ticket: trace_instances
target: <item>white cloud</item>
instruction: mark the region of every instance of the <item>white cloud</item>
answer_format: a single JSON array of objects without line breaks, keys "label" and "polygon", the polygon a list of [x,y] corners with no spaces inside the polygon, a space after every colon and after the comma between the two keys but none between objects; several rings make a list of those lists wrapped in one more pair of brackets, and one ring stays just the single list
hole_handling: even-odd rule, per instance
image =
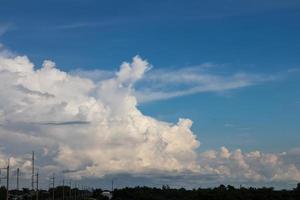
[{"label": "white cloud", "polygon": [[[213,174],[218,175],[219,178],[224,179],[228,181],[233,180],[237,182],[247,181],[258,182],[293,181],[300,181],[300,175],[299,164],[295,159],[300,156],[300,154],[293,154],[293,151],[286,153],[264,153],[259,151],[255,151],[244,153],[239,149],[233,151],[229,151],[226,147],[222,147],[219,151],[209,151],[199,154],[199,161],[201,168],[201,173],[206,174]],[[292,156],[295,160],[289,160],[292,162],[287,162],[287,159]],[[209,154],[215,156],[206,156]]]},{"label": "white cloud", "polygon": [[9,24],[0,24],[0,36],[4,35],[9,29],[11,25]]},{"label": "white cloud", "polygon": [[258,84],[269,81],[279,78],[277,76],[273,75],[250,74],[241,72],[232,74],[216,74],[208,72],[205,68],[211,68],[216,65],[205,63],[199,66],[174,70],[155,70],[151,73],[142,81],[143,89],[135,91],[135,94],[139,102],[144,102],[157,100],[166,99],[194,94],[204,92],[221,92],[245,87]]},{"label": "white cloud", "polygon": [[[149,64],[137,56],[133,58],[132,63],[123,63],[119,71],[112,78],[95,83],[91,80],[68,74],[55,68],[55,63],[51,61],[45,61],[41,69],[35,70],[33,65],[26,56],[18,56],[14,57],[0,57],[0,78],[3,84],[0,85],[0,131],[1,145],[5,147],[5,152],[12,151],[18,155],[25,151],[30,152],[30,148],[35,149],[43,155],[51,158],[50,163],[43,163],[47,166],[56,163],[64,169],[75,170],[74,176],[102,176],[107,173],[129,171],[135,173],[150,170],[164,171],[177,170],[193,170],[197,170],[195,149],[200,145],[190,128],[193,123],[187,119],[180,119],[177,124],[163,122],[142,114],[136,107],[137,102],[132,93],[134,83],[143,77],[144,73],[149,69]],[[19,149],[11,146],[22,145]],[[47,148],[47,154],[44,153]]]},{"label": "white cloud", "polygon": [[0,56],[3,57],[10,57],[14,56],[14,53],[6,48],[1,42],[0,44]]},{"label": "white cloud", "polygon": [[[212,69],[219,69],[227,66],[223,64],[218,65],[211,63],[204,63],[197,66],[186,67],[179,69],[156,69],[154,68],[149,71],[146,76],[138,80],[132,93],[136,98],[139,103],[168,99],[195,94],[197,93],[210,92],[222,93],[223,92],[259,84],[279,79],[281,75],[272,75],[254,74],[239,72],[231,74],[223,73],[213,73],[209,71]],[[94,80],[96,82],[104,80],[113,76],[114,72],[102,70],[93,70],[89,71],[78,69],[71,72],[71,74],[76,75]],[[123,74],[126,71],[125,68]]]},{"label": "white cloud", "polygon": [[110,79],[114,77],[116,72],[115,71],[103,70],[99,69],[91,70],[77,69],[72,71],[71,70],[70,74],[76,76],[80,76],[80,77],[93,80],[94,82],[98,82],[104,80]]},{"label": "white cloud", "polygon": [[[300,180],[299,162],[299,155],[297,150],[280,154],[268,154],[257,151],[244,153],[240,150],[230,151],[223,146],[220,151],[212,150],[198,154],[199,141],[191,130],[192,121],[188,119],[179,119],[176,124],[167,123],[145,115],[137,108],[137,103],[135,86],[140,80],[155,81],[159,84],[197,84],[187,91],[211,91],[237,88],[267,80],[260,76],[236,74],[228,77],[194,73],[187,71],[171,72],[166,76],[159,72],[156,78],[153,73],[149,78],[143,76],[150,68],[149,63],[136,55],[131,63],[123,63],[118,72],[96,82],[90,79],[67,73],[57,69],[53,61],[45,61],[42,67],[37,70],[26,56],[0,55],[0,149],[0,164],[4,166],[6,158],[10,155],[13,168],[18,167],[29,177],[30,171],[30,155],[25,154],[35,150],[38,157],[37,165],[45,176],[54,172],[59,173],[63,171],[70,172],[65,174],[73,178],[102,177],[108,174],[121,173],[144,174],[158,174],[163,173],[176,175],[187,173],[194,174],[196,178],[201,175],[213,175],[220,181],[226,179],[234,180],[271,181]],[[183,90],[176,93],[183,95],[188,94]],[[168,97],[175,94],[161,92]]]}]

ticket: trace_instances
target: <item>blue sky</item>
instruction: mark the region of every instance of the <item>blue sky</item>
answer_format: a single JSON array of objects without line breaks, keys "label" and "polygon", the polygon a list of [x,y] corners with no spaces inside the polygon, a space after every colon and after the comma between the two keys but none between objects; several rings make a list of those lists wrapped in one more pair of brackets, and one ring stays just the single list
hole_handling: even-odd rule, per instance
[{"label": "blue sky", "polygon": [[[229,67],[218,68],[216,73],[227,73],[231,71],[273,74],[284,73],[291,69],[299,69],[300,57],[300,27],[299,23],[300,13],[300,2],[293,1],[192,1],[188,3],[180,1],[95,1],[88,1],[33,1],[25,2],[15,1],[4,1],[0,9],[0,22],[7,30],[0,40],[10,49],[19,53],[28,55],[31,60],[38,65],[45,59],[53,59],[61,69],[68,71],[79,68],[88,70],[95,69],[116,70],[120,63],[137,54],[145,58],[157,69],[166,68],[182,68],[190,66],[195,66],[208,62],[218,65],[225,64]],[[267,151],[279,151],[298,145],[299,135],[299,118],[300,100],[299,87],[300,83],[299,74],[296,70],[281,80],[231,91],[223,95],[208,92],[144,104],[140,106],[144,113],[158,117],[164,120],[173,121],[182,116],[190,118],[194,121],[194,130],[202,140],[202,148],[216,147],[226,142],[229,147],[257,148]],[[226,124],[233,124],[229,128]]]},{"label": "blue sky", "polygon": [[[198,152],[225,146],[230,149],[241,148],[246,151],[259,150],[266,152],[280,152],[299,147],[300,135],[300,24],[300,1],[264,0],[242,1],[233,0],[187,1],[148,1],[140,0],[120,1],[70,0],[33,1],[2,0],[0,8],[0,42],[17,54],[26,55],[38,66],[42,65],[43,60],[50,59],[56,62],[58,68],[68,72],[73,72],[77,70],[94,72],[98,70],[116,71],[122,61],[130,61],[133,56],[138,55],[148,60],[152,66],[152,71],[174,72],[191,68],[207,75],[219,75],[226,78],[233,74],[242,73],[261,77],[259,81],[255,81],[247,86],[215,91],[199,92],[139,103],[139,107],[143,113],[164,121],[175,122],[181,117],[189,118],[194,122],[192,130],[200,138],[201,144]],[[163,87],[172,91],[177,89],[173,84]],[[210,65],[202,71],[205,63]],[[147,85],[147,81],[139,86]]]}]

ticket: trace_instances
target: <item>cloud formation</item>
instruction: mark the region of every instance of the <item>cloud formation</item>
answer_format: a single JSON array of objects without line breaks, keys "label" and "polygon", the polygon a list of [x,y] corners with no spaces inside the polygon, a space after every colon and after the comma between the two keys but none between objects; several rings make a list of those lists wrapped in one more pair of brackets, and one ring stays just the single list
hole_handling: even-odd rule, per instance
[{"label": "cloud formation", "polygon": [[[218,65],[211,63],[203,63],[202,65],[186,67],[178,69],[151,69],[144,78],[137,81],[133,94],[139,103],[175,98],[176,97],[185,96],[205,92],[213,92],[222,93],[222,92],[251,86],[279,79],[281,75],[273,75],[255,74],[240,72],[231,74],[213,73],[212,74],[211,69],[226,67],[223,65]],[[91,79],[95,81],[102,81],[109,77],[112,77],[113,71],[96,70],[88,71],[78,69],[71,72],[72,74],[77,75]]]},{"label": "cloud formation", "polygon": [[0,24],[0,36],[4,35],[9,29],[11,25],[9,24]]},{"label": "cloud formation", "polygon": [[230,151],[225,147],[221,147],[219,151],[213,150],[204,152],[199,155],[199,161],[201,164],[202,169],[202,173],[207,174],[213,174],[218,175],[219,179],[228,181],[243,182],[246,180],[257,182],[284,181],[300,181],[299,160],[299,151],[291,150],[293,151],[278,153],[265,153],[258,151],[254,151],[246,153],[243,153],[241,149]]},{"label": "cloud formation", "polygon": [[41,67],[35,67],[26,56],[15,56],[8,53],[0,55],[0,149],[0,165],[5,165],[7,157],[11,157],[12,168],[19,167],[29,178],[30,170],[30,151],[35,150],[38,156],[38,166],[45,175],[55,172],[76,179],[94,177],[102,177],[109,174],[118,174],[122,173],[179,176],[186,174],[196,177],[210,175],[220,181],[224,179],[262,181],[300,181],[299,162],[295,162],[300,154],[296,151],[278,154],[267,154],[257,151],[243,154],[241,150],[230,151],[223,146],[220,151],[213,150],[201,153],[196,152],[200,143],[191,129],[192,121],[188,119],[179,119],[176,124],[160,121],[152,117],[144,115],[137,107],[138,101],[136,95],[142,90],[135,90],[135,84],[139,81],[155,81],[159,84],[169,83],[184,84],[196,83],[190,93],[210,90],[215,91],[246,86],[266,79],[259,76],[252,76],[237,74],[227,77],[203,75],[184,70],[170,73],[168,77],[152,74],[149,78],[143,76],[150,68],[149,63],[137,56],[133,58],[131,63],[124,62],[116,73],[96,82],[90,79],[64,72],[58,69],[53,61],[45,60]]},{"label": "cloud formation", "polygon": [[218,74],[210,73],[208,69],[216,67],[216,65],[211,63],[205,63],[198,66],[192,67],[188,67],[175,70],[171,69],[167,70],[157,70],[150,74],[142,81],[147,88],[141,91],[137,90],[135,94],[140,102],[144,102],[156,100],[168,99],[176,97],[190,95],[203,92],[221,92],[241,88],[259,84],[265,82],[274,80],[278,78],[277,76],[271,75],[253,74],[240,72],[231,74]]},{"label": "cloud formation", "polygon": [[[179,119],[177,124],[166,123],[144,115],[137,108],[137,100],[132,94],[133,86],[136,81],[142,78],[144,74],[149,68],[149,64],[138,56],[134,57],[132,63],[124,62],[113,78],[101,81],[97,84],[90,80],[70,75],[56,68],[54,62],[46,60],[41,68],[36,69],[26,56],[18,56],[14,57],[0,57],[0,78],[2,82],[0,89],[0,114],[1,144],[22,145],[22,151],[32,149],[43,149],[46,155],[51,156],[51,160],[65,169],[76,171],[73,176],[101,176],[107,173],[122,172],[131,172],[136,173],[149,170],[165,171],[176,170],[190,170],[195,171],[197,167],[195,150],[200,144],[190,129],[192,122],[188,119]],[[19,154],[21,150],[10,149],[9,145],[4,145],[5,151],[14,151]]]}]

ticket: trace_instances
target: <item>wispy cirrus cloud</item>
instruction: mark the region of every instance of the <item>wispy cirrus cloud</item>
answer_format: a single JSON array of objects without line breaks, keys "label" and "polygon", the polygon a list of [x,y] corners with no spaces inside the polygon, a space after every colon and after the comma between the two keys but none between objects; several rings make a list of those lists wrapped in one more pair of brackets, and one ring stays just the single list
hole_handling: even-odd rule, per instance
[{"label": "wispy cirrus cloud", "polygon": [[[196,66],[191,66],[173,69],[157,69],[152,67],[143,78],[136,83],[136,86],[133,92],[139,103],[154,101],[163,100],[206,92],[212,92],[219,93],[236,89],[243,88],[268,82],[277,80],[283,77],[285,73],[270,74],[266,74],[242,72],[234,72],[228,73],[221,72],[228,64],[216,64],[207,62]],[[113,76],[115,72],[114,71],[98,70],[98,69],[89,71],[80,69],[78,69],[71,72],[72,74],[91,79],[97,82]],[[220,70],[219,72],[215,70],[216,69]]]},{"label": "wispy cirrus cloud", "polygon": [[1,24],[0,22],[0,37],[6,33],[9,29],[11,26],[10,24]]},{"label": "wispy cirrus cloud", "polygon": [[209,68],[213,67],[215,65],[211,64],[209,65],[207,64],[194,67],[183,68],[174,70],[155,70],[151,73],[143,80],[141,82],[143,85],[143,90],[136,90],[135,92],[139,102],[144,102],[167,99],[177,97],[190,95],[198,93],[207,92],[222,92],[246,87],[254,85],[261,84],[265,82],[272,81],[278,79],[278,75],[274,75],[258,74],[243,72],[226,73],[222,73],[210,72]]},{"label": "wispy cirrus cloud", "polygon": [[1,37],[8,31],[13,27],[12,24],[8,23],[0,23],[0,56],[12,56],[15,54],[6,47],[5,46],[5,45],[1,43]]},{"label": "wispy cirrus cloud", "polygon": [[110,19],[95,21],[89,21],[73,22],[57,25],[50,27],[51,29],[62,30],[67,30],[85,28],[98,28],[112,26],[124,23],[128,21],[128,19],[123,19],[117,18],[115,19]]},{"label": "wispy cirrus cloud", "polygon": [[116,72],[116,71],[103,70],[99,69],[91,70],[78,69],[70,71],[70,74],[81,77],[90,79],[96,82],[98,82],[102,80],[108,79],[113,77]]}]

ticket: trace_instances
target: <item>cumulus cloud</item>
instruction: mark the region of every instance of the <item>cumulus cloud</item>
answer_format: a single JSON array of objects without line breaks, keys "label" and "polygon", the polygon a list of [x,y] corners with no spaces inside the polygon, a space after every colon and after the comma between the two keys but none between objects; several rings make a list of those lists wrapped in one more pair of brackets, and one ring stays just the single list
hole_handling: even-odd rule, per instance
[{"label": "cumulus cloud", "polygon": [[[27,153],[35,149],[37,156],[37,166],[40,170],[46,176],[53,172],[62,173],[71,178],[103,177],[109,174],[120,174],[124,173],[137,174],[175,175],[179,177],[185,174],[189,177],[202,177],[210,175],[219,179],[228,178],[236,180],[272,181],[281,180],[300,180],[299,165],[290,158],[297,156],[297,151],[279,154],[267,154],[256,151],[243,154],[241,150],[230,151],[223,146],[219,152],[214,150],[198,153],[199,141],[191,130],[192,121],[188,119],[179,119],[176,124],[160,121],[152,117],[144,115],[137,107],[138,101],[136,96],[137,92],[135,85],[140,81],[154,80],[161,84],[165,82],[189,84],[191,80],[199,85],[204,84],[204,88],[233,88],[242,85],[248,85],[255,80],[259,81],[263,78],[257,76],[233,75],[233,79],[203,75],[192,76],[192,73],[171,73],[171,78],[160,75],[156,78],[152,75],[148,78],[143,77],[152,66],[146,61],[135,55],[131,63],[125,62],[121,64],[119,71],[97,81],[81,77],[75,73],[67,73],[58,69],[53,61],[45,60],[41,67],[37,67],[25,56],[17,56],[10,54],[1,54],[0,59],[0,148],[0,164],[5,165],[7,157],[11,157],[12,168],[19,167],[29,178],[30,170],[30,157]],[[181,76],[176,79],[175,75]]]},{"label": "cumulus cloud", "polygon": [[[255,151],[243,153],[241,149],[230,151],[225,147],[221,147],[220,151],[213,150],[204,152],[199,155],[199,161],[201,164],[201,173],[208,174],[215,174],[219,179],[223,180],[239,182],[243,182],[246,180],[256,182],[298,181],[300,180],[299,164],[296,158],[300,155],[297,151],[294,150],[289,152],[277,153],[264,153],[259,151]],[[293,160],[289,159],[293,156]]]},{"label": "cumulus cloud", "polygon": [[[143,77],[144,73],[151,67],[147,62],[136,55],[131,63],[124,62],[114,77],[95,83],[91,80],[71,75],[58,69],[53,61],[45,60],[41,68],[36,69],[26,56],[2,57],[0,59],[0,78],[3,84],[0,85],[0,131],[1,144],[6,152],[13,152],[17,154],[35,149],[42,152],[44,156],[50,157],[51,162],[47,163],[47,166],[54,163],[65,169],[76,171],[69,176],[81,177],[102,176],[107,173],[122,172],[129,172],[136,173],[151,170],[159,171],[182,170],[190,170],[195,171],[197,167],[195,150],[200,144],[190,129],[192,122],[188,119],[179,119],[177,124],[166,123],[144,115],[137,108],[137,100],[132,94],[134,83]],[[23,147],[19,149],[14,147],[19,145]]]}]

